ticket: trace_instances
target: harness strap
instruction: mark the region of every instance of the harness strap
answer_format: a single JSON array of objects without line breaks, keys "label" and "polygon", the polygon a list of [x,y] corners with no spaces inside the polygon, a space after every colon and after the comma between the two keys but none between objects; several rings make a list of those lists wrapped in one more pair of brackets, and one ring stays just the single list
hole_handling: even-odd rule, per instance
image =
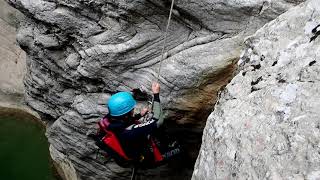
[{"label": "harness strap", "polygon": [[107,134],[103,137],[102,141],[106,144],[112,149],[116,152],[122,157],[127,160],[131,160],[132,159],[128,158],[121,146],[120,143],[114,133],[110,131],[107,131]]},{"label": "harness strap", "polygon": [[99,128],[99,129],[105,131],[103,132],[107,133],[110,131],[107,131],[107,127],[108,127],[110,123],[106,117],[103,118],[103,119],[98,122]]},{"label": "harness strap", "polygon": [[127,160],[131,160],[125,153],[118,139],[115,134],[111,131],[108,130],[108,127],[110,124],[109,120],[105,117],[103,119],[98,122],[98,124],[101,132],[102,130],[105,134],[105,135],[102,139],[103,142],[110,148],[117,153],[123,158]]},{"label": "harness strap", "polygon": [[150,141],[153,152],[155,162],[160,162],[164,159],[159,149],[152,138],[151,137]]}]

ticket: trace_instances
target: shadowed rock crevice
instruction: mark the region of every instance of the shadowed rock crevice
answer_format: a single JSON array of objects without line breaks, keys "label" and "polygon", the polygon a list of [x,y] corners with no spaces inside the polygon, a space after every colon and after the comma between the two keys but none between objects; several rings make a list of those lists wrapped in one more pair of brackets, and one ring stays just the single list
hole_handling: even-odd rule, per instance
[{"label": "shadowed rock crevice", "polygon": [[235,63],[239,59],[229,60],[231,64],[222,69],[211,74],[204,72],[202,76],[200,76],[205,78],[200,80],[201,84],[194,89],[189,89],[184,92],[181,97],[177,99],[178,104],[183,104],[186,108],[182,110],[176,109],[169,109],[173,115],[168,117],[170,119],[177,119],[177,124],[186,124],[191,123],[193,127],[203,128],[205,124],[206,119],[211,112],[216,100],[218,92],[231,80],[236,69]]}]

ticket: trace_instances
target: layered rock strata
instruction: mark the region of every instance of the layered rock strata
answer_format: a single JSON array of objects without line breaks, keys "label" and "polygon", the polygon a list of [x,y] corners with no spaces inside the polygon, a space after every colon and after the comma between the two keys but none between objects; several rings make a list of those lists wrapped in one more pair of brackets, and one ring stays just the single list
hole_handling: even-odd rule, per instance
[{"label": "layered rock strata", "polygon": [[265,26],[245,41],[246,47],[240,61],[240,71],[226,87],[218,101],[213,112],[209,117],[204,131],[202,145],[195,167],[192,180],[217,179],[303,179],[314,180],[320,178],[320,83],[320,36],[320,0],[310,0],[290,10]]},{"label": "layered rock strata", "polygon": [[[27,52],[28,72],[25,80],[26,90],[26,98],[29,105],[52,120],[52,124],[47,131],[47,135],[51,144],[51,155],[62,164],[62,170],[72,177],[82,179],[101,179],[110,178],[127,179],[129,172],[118,167],[111,163],[104,165],[104,158],[96,158],[96,148],[91,140],[87,138],[86,134],[95,127],[95,123],[107,110],[104,105],[111,93],[124,90],[140,89],[142,96],[138,99],[142,102],[149,100],[150,93],[149,89],[151,82],[157,80],[161,49],[164,40],[163,36],[170,4],[169,1],[144,0],[130,1],[98,0],[94,1],[84,0],[80,1],[72,0],[7,0],[14,6],[21,10],[28,17],[24,22],[18,33],[18,41],[21,47]],[[175,3],[172,22],[169,31],[166,50],[159,80],[161,84],[162,91],[161,98],[166,112],[167,122],[170,131],[174,130],[192,159],[197,155],[202,129],[215,101],[218,90],[228,82],[234,70],[234,62],[238,61],[244,37],[253,33],[266,23],[300,2],[299,0],[294,1],[276,0],[265,1],[259,0],[220,0],[216,1],[200,0],[183,0]],[[167,168],[158,169],[145,172],[142,178],[149,179],[155,177],[189,179],[190,171],[184,173],[175,166],[169,172]]]}]

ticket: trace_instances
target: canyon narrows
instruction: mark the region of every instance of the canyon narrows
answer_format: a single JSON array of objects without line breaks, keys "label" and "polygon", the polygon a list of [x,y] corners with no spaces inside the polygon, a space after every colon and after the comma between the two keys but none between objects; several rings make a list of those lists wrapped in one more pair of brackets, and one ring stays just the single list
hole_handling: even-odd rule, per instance
[{"label": "canyon narrows", "polygon": [[[105,104],[111,93],[140,88],[148,98],[150,84],[157,78],[157,70],[160,58],[161,48],[170,2],[166,1],[146,0],[129,1],[99,0],[94,1],[84,0],[80,1],[72,0],[7,0],[15,7],[25,14],[26,18],[22,21],[17,36],[17,40],[22,48],[26,51],[28,71],[25,80],[25,95],[27,104],[51,121],[47,133],[52,157],[68,179],[103,179],[108,178],[127,179],[130,170],[123,169],[111,163],[104,165],[104,158],[95,158],[97,148],[86,134],[96,128],[96,123],[107,111]],[[176,1],[168,38],[167,52],[163,61],[160,79],[162,104],[166,113],[168,129],[177,135],[189,155],[191,161],[197,157],[203,128],[216,100],[217,93],[232,77],[235,67],[235,63],[239,60],[244,38],[254,33],[265,24],[302,1],[268,0],[232,0],[226,1],[192,0]],[[188,179],[191,175],[192,167],[184,173],[175,167],[163,168],[144,172],[143,179]],[[140,100],[147,101],[147,97]]]}]

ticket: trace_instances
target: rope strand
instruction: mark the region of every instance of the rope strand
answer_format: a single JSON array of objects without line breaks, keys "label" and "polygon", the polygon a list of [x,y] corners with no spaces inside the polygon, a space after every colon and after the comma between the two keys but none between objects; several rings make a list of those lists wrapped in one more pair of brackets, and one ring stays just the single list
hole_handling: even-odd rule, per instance
[{"label": "rope strand", "polygon": [[174,0],[172,0],[170,11],[168,19],[166,28],[164,37],[164,41],[161,53],[161,60],[160,58],[158,73],[156,74],[158,74],[157,78],[157,82],[159,82],[159,81],[161,70],[162,61],[163,61],[166,48],[164,47],[166,47],[167,39],[168,30],[170,25],[170,20],[171,20],[174,3]]},{"label": "rope strand", "polygon": [[[161,71],[161,67],[164,56],[166,44],[168,30],[170,25],[170,21],[172,16],[172,13],[174,4],[174,0],[172,0],[170,9],[169,16],[167,22],[166,30],[165,31],[164,42],[162,48],[161,54],[161,58],[159,63],[159,67],[157,75],[157,81],[159,84],[159,80]],[[151,110],[153,109],[154,100],[154,96],[152,99]]]}]

